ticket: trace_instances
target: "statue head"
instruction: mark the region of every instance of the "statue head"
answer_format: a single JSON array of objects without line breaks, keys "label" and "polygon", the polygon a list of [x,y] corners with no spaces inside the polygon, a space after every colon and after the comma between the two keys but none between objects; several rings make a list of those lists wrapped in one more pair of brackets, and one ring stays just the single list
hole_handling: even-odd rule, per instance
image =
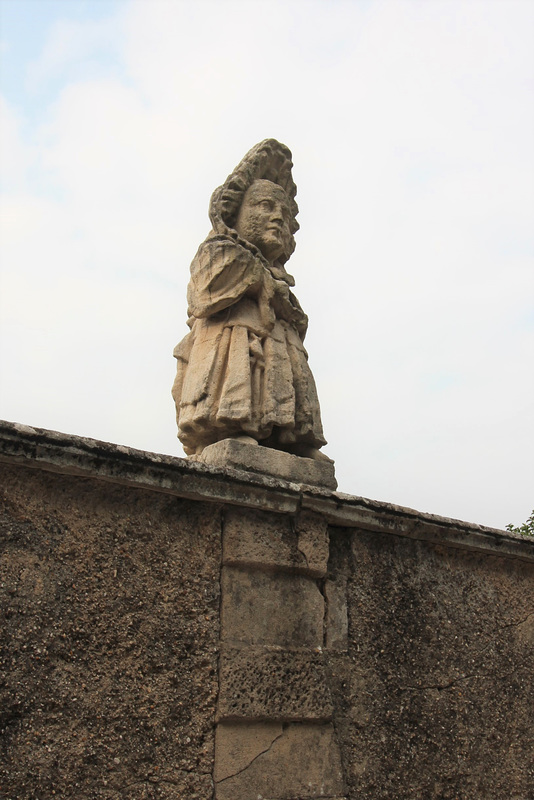
[{"label": "statue head", "polygon": [[263,179],[257,179],[246,191],[242,201],[234,227],[239,237],[257,247],[270,264],[279,260],[289,249],[292,236],[291,227],[292,213],[288,196],[280,186],[270,181]]},{"label": "statue head", "polygon": [[273,139],[266,139],[251,149],[221,187],[215,190],[210,201],[210,217],[215,233],[231,236],[257,248],[269,262],[283,265],[295,249],[294,234],[299,228],[296,218],[298,207],[295,199],[296,187],[291,174],[292,163],[290,150],[284,145]]}]

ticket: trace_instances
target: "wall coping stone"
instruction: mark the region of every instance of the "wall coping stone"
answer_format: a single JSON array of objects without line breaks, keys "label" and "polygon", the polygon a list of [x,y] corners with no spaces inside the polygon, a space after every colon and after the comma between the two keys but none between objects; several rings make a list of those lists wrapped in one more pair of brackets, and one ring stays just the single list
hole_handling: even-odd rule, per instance
[{"label": "wall coping stone", "polygon": [[183,458],[149,452],[96,440],[0,420],[0,461],[58,473],[96,479],[170,494],[189,499],[266,510],[295,516],[304,509],[320,514],[330,525],[360,529],[416,539],[444,546],[480,552],[494,556],[534,561],[534,540],[509,532],[423,512],[392,504],[230,468],[216,467]]}]

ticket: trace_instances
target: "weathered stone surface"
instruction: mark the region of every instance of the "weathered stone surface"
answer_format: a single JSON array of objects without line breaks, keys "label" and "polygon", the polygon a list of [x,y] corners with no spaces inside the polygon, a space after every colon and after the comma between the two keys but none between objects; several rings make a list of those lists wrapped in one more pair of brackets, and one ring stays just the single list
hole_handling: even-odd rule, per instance
[{"label": "weathered stone surface", "polygon": [[534,783],[534,710],[532,699],[534,692],[534,572],[531,563],[488,557],[380,533],[352,532],[350,548],[346,548],[346,531],[331,530],[332,566],[342,573],[344,557],[348,576],[349,652],[325,651],[334,699],[334,718],[349,786],[348,796],[360,800],[410,800],[414,798],[518,800],[531,796]]},{"label": "weathered stone surface", "polygon": [[223,641],[230,643],[277,645],[284,647],[320,647],[323,643],[324,600],[315,582],[306,576],[281,573],[265,573],[258,571],[247,571],[233,567],[223,567],[222,574],[221,633]]},{"label": "weathered stone surface", "polygon": [[294,649],[286,650],[257,647],[237,648],[225,648],[220,658],[218,719],[227,719],[294,721],[327,721],[331,719],[332,706],[328,684],[326,678],[322,653]]},{"label": "weathered stone surface", "polygon": [[[177,372],[173,390],[177,413],[178,434],[187,455],[199,455],[206,447],[229,437],[238,437],[261,442],[267,447],[311,458],[326,458],[318,452],[326,442],[323,435],[317,392],[303,343],[308,320],[291,288],[295,283],[284,267],[295,247],[294,233],[298,230],[296,188],[291,175],[292,163],[289,149],[272,138],[255,145],[211,198],[210,215],[213,229],[198,251],[191,265],[191,277],[188,288],[188,323],[192,330],[175,349]],[[265,455],[264,467],[269,474],[281,474],[268,471],[279,463]],[[243,468],[255,469],[263,465],[252,456],[251,467],[246,460]]]},{"label": "weathered stone surface", "polygon": [[326,580],[324,588],[326,603],[326,628],[325,635],[326,639],[325,644],[328,649],[342,650],[346,650],[348,646],[348,619],[347,596],[347,588],[346,581],[340,576],[337,581],[331,580]]},{"label": "weathered stone surface", "polygon": [[191,460],[142,451],[119,445],[0,420],[0,461],[32,467],[65,475],[77,475],[99,480],[203,502],[218,503],[296,515],[301,508],[315,512],[331,525],[367,530],[435,543],[445,547],[534,562],[534,539],[502,530],[421,512],[393,504],[296,484],[257,473],[237,471],[229,468],[213,467]]},{"label": "weathered stone surface", "polygon": [[286,452],[248,443],[237,439],[227,438],[205,447],[198,458],[201,462],[215,466],[227,466],[249,472],[271,475],[299,484],[315,485],[333,489],[337,488],[337,482],[334,476],[334,467],[333,462],[300,457]]},{"label": "weathered stone surface", "polygon": [[216,739],[216,754],[214,774],[214,782],[222,782],[234,775],[241,773],[261,754],[268,751],[272,744],[282,735],[285,726],[281,723],[275,722],[264,722],[262,723],[221,723],[217,726]]},{"label": "weathered stone surface", "polygon": [[305,558],[298,548],[293,519],[286,515],[252,511],[236,508],[229,508],[225,510],[223,526],[223,563],[230,565],[243,565],[300,569],[307,567]]},{"label": "weathered stone surface", "polygon": [[[511,534],[390,505],[269,478],[7,423],[0,423],[0,460],[12,464],[1,477],[5,503],[0,542],[0,580],[3,584],[0,671],[6,678],[0,696],[2,793],[18,800],[60,796],[68,800],[192,800],[212,800],[213,719],[217,693],[218,591],[222,518],[219,503],[281,511],[295,519],[302,506],[345,527],[332,530],[325,596],[333,605],[327,613],[326,639],[337,624],[329,616],[336,599],[328,580],[339,588],[347,581],[348,650],[323,650],[333,704],[336,733],[342,746],[350,800],[474,800],[526,800],[534,784],[532,694],[534,615],[534,541]],[[280,605],[279,613],[293,614],[291,598]],[[260,790],[263,800],[281,799]]]},{"label": "weathered stone surface", "polygon": [[157,798],[211,800],[219,631],[220,512],[216,505],[181,500],[165,494],[0,463],[0,607],[3,615],[0,627],[0,796],[16,800],[59,797],[69,800],[107,800]]},{"label": "weathered stone surface", "polygon": [[268,797],[274,800],[288,800],[310,798],[333,798],[341,796],[344,792],[341,762],[332,724],[320,725],[290,724],[285,726],[269,723],[244,724],[240,723],[225,723],[218,725],[216,736],[216,770],[214,775],[216,790],[216,800],[255,800],[259,797]]},{"label": "weathered stone surface", "polygon": [[223,534],[223,563],[230,565],[245,565],[269,568],[290,569],[317,577],[323,577],[326,573],[328,558],[328,534],[327,525],[317,515],[306,513],[300,516],[295,520],[287,515],[250,511],[243,509],[229,508],[225,511]]},{"label": "weathered stone surface", "polygon": [[304,555],[309,572],[319,577],[325,577],[327,569],[329,554],[329,542],[328,525],[325,519],[319,515],[308,511],[302,511],[297,518],[295,525],[298,537],[298,549]]}]

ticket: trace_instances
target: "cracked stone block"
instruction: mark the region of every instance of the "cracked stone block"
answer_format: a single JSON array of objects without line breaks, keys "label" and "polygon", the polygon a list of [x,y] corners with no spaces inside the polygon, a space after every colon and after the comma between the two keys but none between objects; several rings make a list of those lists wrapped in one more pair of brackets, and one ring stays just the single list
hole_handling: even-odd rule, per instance
[{"label": "cracked stone block", "polygon": [[326,580],[324,589],[326,601],[326,647],[329,649],[346,651],[348,647],[348,624],[347,593],[346,580],[340,580],[338,581]]},{"label": "cracked stone block", "polygon": [[216,800],[255,800],[259,797],[275,800],[289,800],[309,798],[339,798],[345,792],[339,751],[332,725],[257,723],[223,723],[218,726],[216,733],[215,768],[214,775]]},{"label": "cracked stone block", "polygon": [[304,555],[308,572],[317,577],[324,577],[327,572],[329,553],[329,541],[328,526],[325,520],[313,512],[304,511],[299,514],[295,525],[298,537],[298,549]]},{"label": "cracked stone block", "polygon": [[260,719],[325,722],[331,719],[333,711],[329,688],[326,678],[322,654],[297,650],[276,650],[257,647],[249,647],[244,649],[228,648],[221,654],[220,665],[219,719]]},{"label": "cracked stone block", "polygon": [[302,512],[295,522],[290,516],[270,512],[252,511],[236,508],[228,508],[225,515],[223,542],[223,563],[229,565],[248,565],[289,569],[320,577],[326,575],[329,547],[327,523],[314,513]]},{"label": "cracked stone block", "polygon": [[315,582],[311,578],[301,575],[247,571],[233,567],[223,567],[221,582],[221,636],[223,641],[230,643],[277,645],[284,647],[321,647],[323,642],[324,600]]},{"label": "cracked stone block", "polygon": [[214,771],[214,782],[224,782],[229,778],[242,773],[259,755],[268,751],[272,745],[282,734],[284,729],[282,723],[265,722],[260,724],[256,723],[232,724],[218,724],[216,732],[216,753]]}]

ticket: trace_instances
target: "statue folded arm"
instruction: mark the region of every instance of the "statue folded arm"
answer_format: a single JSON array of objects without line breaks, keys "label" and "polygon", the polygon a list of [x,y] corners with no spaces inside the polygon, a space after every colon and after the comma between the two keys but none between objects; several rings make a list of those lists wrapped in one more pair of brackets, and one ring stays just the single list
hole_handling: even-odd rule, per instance
[{"label": "statue folded arm", "polygon": [[296,297],[289,289],[287,283],[281,280],[273,279],[274,287],[274,291],[271,303],[277,318],[286,320],[294,326],[303,341],[307,330],[308,318],[302,309]]},{"label": "statue folded arm", "polygon": [[227,308],[236,304],[245,297],[253,297],[257,304],[266,329],[271,329],[276,318],[284,320],[293,325],[303,340],[306,332],[308,319],[285,281],[274,278],[271,272],[264,265],[261,258],[232,240],[216,237],[203,243],[194,260],[191,269],[191,279],[188,290],[189,315],[198,319],[210,317]]},{"label": "statue folded arm", "polygon": [[252,253],[230,240],[214,239],[205,242],[199,250],[191,266],[191,278],[188,290],[188,304],[190,317],[202,318],[209,317],[233,305],[246,295],[257,296],[263,284],[265,268],[259,259],[254,257]]}]

